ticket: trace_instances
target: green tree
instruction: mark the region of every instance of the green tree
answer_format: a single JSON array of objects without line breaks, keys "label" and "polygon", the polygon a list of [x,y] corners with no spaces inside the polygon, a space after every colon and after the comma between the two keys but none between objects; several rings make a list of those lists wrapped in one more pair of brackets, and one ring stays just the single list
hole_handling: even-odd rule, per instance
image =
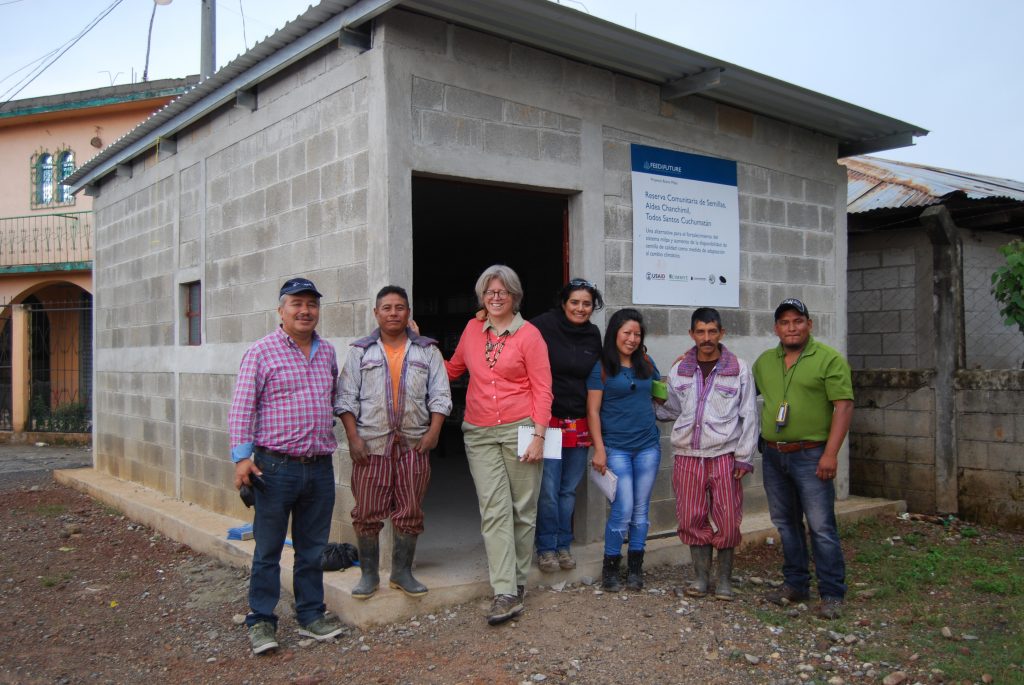
[{"label": "green tree", "polygon": [[1005,325],[1010,326],[1016,325],[1024,335],[1024,241],[1017,239],[997,249],[1006,259],[1006,265],[999,267],[992,275],[992,293],[997,301],[1001,306],[999,311]]}]

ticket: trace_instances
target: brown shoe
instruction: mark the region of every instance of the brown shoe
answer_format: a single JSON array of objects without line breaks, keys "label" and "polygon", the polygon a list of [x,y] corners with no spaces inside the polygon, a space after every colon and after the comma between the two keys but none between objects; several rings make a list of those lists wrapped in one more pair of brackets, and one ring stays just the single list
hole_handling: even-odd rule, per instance
[{"label": "brown shoe", "polygon": [[832,620],[841,617],[844,601],[842,598],[834,597],[823,597],[814,610],[814,614],[819,618],[825,620]]},{"label": "brown shoe", "polygon": [[523,611],[523,604],[517,594],[504,594],[494,596],[491,606],[487,614],[487,622],[491,625],[497,625],[517,616]]},{"label": "brown shoe", "polygon": [[808,591],[801,591],[784,584],[778,588],[765,593],[764,598],[768,601],[779,606],[784,606],[788,604],[807,600],[809,597]]},{"label": "brown shoe", "polygon": [[543,573],[554,573],[560,569],[559,561],[555,552],[551,551],[548,551],[538,554],[538,566]]},{"label": "brown shoe", "polygon": [[561,549],[557,551],[557,560],[560,568],[564,570],[571,570],[576,568],[576,561],[573,557],[568,549]]}]

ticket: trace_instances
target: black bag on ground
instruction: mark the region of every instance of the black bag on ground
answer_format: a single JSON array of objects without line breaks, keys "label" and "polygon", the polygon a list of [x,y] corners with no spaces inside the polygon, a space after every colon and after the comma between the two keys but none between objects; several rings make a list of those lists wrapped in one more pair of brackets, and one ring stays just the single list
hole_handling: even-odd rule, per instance
[{"label": "black bag on ground", "polygon": [[343,570],[352,566],[358,562],[358,553],[357,549],[354,545],[347,543],[328,543],[321,556],[321,567],[323,571],[330,571]]}]

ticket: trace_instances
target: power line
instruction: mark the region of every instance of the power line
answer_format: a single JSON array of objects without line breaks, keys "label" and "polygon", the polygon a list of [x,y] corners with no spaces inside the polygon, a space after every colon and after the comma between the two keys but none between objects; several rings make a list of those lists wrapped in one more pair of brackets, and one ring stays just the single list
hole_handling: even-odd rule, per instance
[{"label": "power line", "polygon": [[57,48],[52,50],[44,55],[35,59],[23,66],[18,68],[6,76],[0,79],[0,84],[15,76],[21,72],[46,59],[55,54],[60,49]]},{"label": "power line", "polygon": [[246,32],[246,20],[242,0],[239,0],[239,8],[241,13],[242,21],[243,44],[247,52],[248,46]]},{"label": "power line", "polygon": [[124,0],[115,0],[73,38],[49,54],[57,53],[52,59],[36,69],[2,94],[0,97],[6,98],[0,105],[0,110],[4,107],[26,87],[42,74],[72,47],[86,35],[101,21],[115,9]]}]

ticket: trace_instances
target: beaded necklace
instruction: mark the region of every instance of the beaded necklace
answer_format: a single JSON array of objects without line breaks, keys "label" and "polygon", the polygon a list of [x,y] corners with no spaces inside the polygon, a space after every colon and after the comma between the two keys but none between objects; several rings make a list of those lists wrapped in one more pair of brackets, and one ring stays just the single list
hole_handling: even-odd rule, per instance
[{"label": "beaded necklace", "polygon": [[507,330],[498,336],[496,341],[491,340],[490,327],[486,332],[487,339],[485,345],[485,360],[487,361],[489,368],[493,368],[497,362],[509,334]]}]

